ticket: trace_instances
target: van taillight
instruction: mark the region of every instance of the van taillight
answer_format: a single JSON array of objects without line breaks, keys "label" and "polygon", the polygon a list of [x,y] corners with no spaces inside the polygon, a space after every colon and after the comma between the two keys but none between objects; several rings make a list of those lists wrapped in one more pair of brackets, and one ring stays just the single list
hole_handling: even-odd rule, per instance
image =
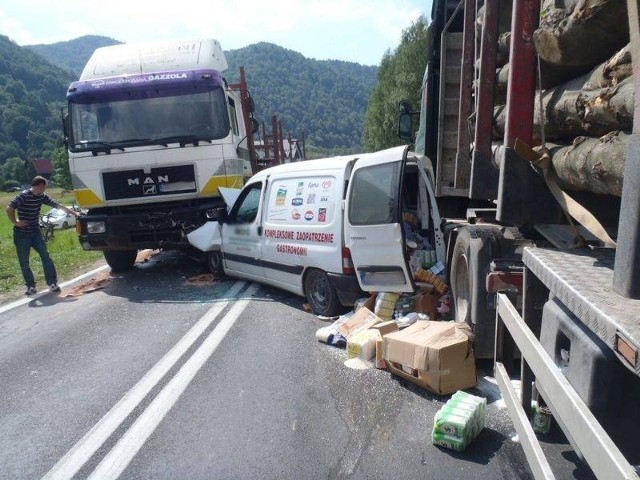
[{"label": "van taillight", "polygon": [[343,274],[354,274],[355,271],[350,251],[348,248],[344,247],[342,249],[342,256]]}]

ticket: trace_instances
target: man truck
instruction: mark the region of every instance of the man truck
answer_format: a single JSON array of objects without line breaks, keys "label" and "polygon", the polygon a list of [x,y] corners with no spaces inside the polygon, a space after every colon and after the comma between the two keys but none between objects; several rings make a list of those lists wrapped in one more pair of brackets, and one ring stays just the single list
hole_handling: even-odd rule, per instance
[{"label": "man truck", "polygon": [[[640,417],[640,121],[640,33],[638,0],[484,0],[434,0],[420,109],[414,112],[406,101],[400,104],[399,136],[414,141],[415,154],[435,173],[433,184],[446,244],[447,271],[455,320],[468,323],[474,330],[477,357],[495,357],[495,375],[536,478],[554,478],[530,423],[549,411],[577,452],[598,478],[638,478]],[[516,395],[512,382],[519,356],[521,393]]]},{"label": "man truck", "polygon": [[112,271],[123,271],[134,265],[138,249],[181,249],[189,246],[186,235],[206,222],[224,204],[219,187],[239,188],[255,170],[252,133],[257,130],[257,122],[252,118],[253,106],[242,68],[240,84],[230,85],[222,74],[229,67],[219,42],[212,39],[187,41],[123,44],[97,49],[89,59],[78,80],[72,83],[67,91],[68,110],[63,123],[76,204],[89,212],[80,218],[77,227],[80,242],[85,250],[102,250]]}]

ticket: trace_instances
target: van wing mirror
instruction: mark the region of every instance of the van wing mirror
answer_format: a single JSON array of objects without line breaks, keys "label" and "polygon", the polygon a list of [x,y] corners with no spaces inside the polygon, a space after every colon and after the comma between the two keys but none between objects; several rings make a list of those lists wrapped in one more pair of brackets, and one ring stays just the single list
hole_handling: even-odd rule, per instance
[{"label": "van wing mirror", "polygon": [[255,118],[251,117],[250,121],[251,125],[251,130],[253,134],[257,133],[259,129],[259,124],[257,120]]},{"label": "van wing mirror", "polygon": [[220,224],[225,223],[228,219],[228,215],[227,208],[225,207],[221,207],[216,210],[217,216],[217,220]]}]

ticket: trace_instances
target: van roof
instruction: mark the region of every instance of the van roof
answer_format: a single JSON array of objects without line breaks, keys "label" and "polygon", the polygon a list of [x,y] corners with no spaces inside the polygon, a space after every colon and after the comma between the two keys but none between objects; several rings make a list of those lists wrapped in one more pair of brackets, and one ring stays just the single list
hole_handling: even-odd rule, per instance
[{"label": "van roof", "polygon": [[265,176],[285,172],[303,172],[313,170],[343,169],[351,162],[356,160],[374,155],[388,155],[389,158],[401,156],[406,146],[400,146],[373,153],[364,153],[341,156],[287,163],[268,168],[255,175],[255,177],[260,176]]}]

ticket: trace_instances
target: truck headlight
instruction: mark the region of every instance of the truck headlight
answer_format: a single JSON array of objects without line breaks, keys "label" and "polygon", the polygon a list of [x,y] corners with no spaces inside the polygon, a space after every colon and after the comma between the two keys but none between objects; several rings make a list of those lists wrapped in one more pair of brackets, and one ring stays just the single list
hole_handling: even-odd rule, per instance
[{"label": "truck headlight", "polygon": [[87,233],[92,234],[94,234],[105,233],[106,229],[105,222],[103,221],[89,221],[91,222],[87,222]]}]

